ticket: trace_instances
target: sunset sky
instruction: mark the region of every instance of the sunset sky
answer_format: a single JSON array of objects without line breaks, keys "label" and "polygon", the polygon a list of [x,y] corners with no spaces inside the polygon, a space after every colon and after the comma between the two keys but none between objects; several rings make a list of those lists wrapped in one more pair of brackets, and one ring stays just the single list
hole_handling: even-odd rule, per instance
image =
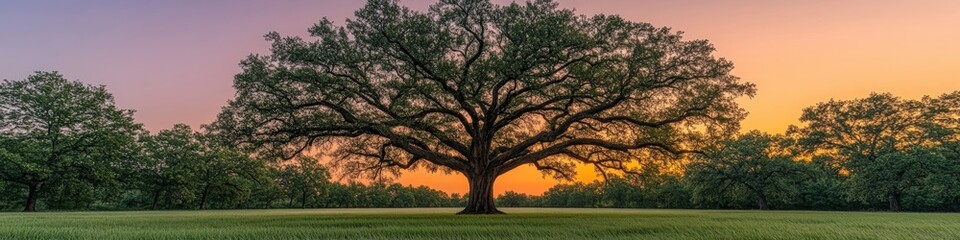
[{"label": "sunset sky", "polygon": [[[802,108],[827,100],[863,97],[872,92],[890,92],[908,99],[960,90],[960,0],[904,1],[845,1],[823,0],[799,1],[701,1],[571,0],[559,2],[562,8],[575,8],[581,14],[618,14],[630,20],[647,22],[685,32],[688,39],[708,39],[717,47],[717,54],[736,63],[734,74],[757,85],[758,93],[753,99],[741,99],[742,106],[751,113],[742,125],[745,130],[756,129],[771,132],[783,132],[788,125],[796,123]],[[168,128],[177,122],[197,126],[212,121],[226,101],[233,97],[232,78],[239,71],[238,62],[250,53],[266,53],[269,45],[263,38],[264,33],[275,30],[283,35],[305,35],[307,28],[324,16],[341,23],[365,2],[350,0],[241,0],[178,0],[156,1],[96,0],[85,1],[65,0],[36,1],[12,0],[0,2],[0,79],[22,79],[36,71],[59,71],[69,79],[104,85],[113,93],[119,106],[137,110],[135,117],[152,131]],[[529,167],[506,174],[497,181],[496,192],[513,191],[538,194],[556,183]],[[468,182],[461,176],[413,172],[402,176],[401,183],[418,185],[423,184],[449,192],[466,192]],[[432,1],[403,0],[407,6],[424,11]],[[593,171],[581,171],[583,179],[593,178]]]}]

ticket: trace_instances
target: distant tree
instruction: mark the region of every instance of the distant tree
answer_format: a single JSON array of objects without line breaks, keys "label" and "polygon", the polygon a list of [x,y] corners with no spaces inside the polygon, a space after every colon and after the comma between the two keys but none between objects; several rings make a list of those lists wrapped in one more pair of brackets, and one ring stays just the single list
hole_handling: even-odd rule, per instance
[{"label": "distant tree", "polygon": [[[250,195],[250,187],[260,176],[265,165],[263,161],[252,157],[247,153],[223,140],[220,136],[208,133],[198,133],[197,140],[201,143],[200,156],[195,164],[196,176],[196,181],[199,186],[199,209],[205,209],[212,195],[216,195],[222,204],[227,201],[237,204]],[[326,181],[326,174],[318,177]]]},{"label": "distant tree", "polygon": [[447,206],[456,207],[461,207],[466,206],[467,196],[462,196],[458,193],[452,193],[450,196],[449,203],[448,201]]},{"label": "distant tree", "polygon": [[802,177],[806,174],[801,164],[793,160],[791,154],[786,150],[783,137],[763,133],[754,130],[736,138],[724,141],[714,148],[707,150],[705,155],[694,162],[688,165],[686,176],[693,185],[695,199],[706,196],[721,196],[729,191],[733,191],[738,187],[755,196],[757,207],[761,210],[769,210],[769,195],[789,191],[795,191]]},{"label": "distant tree", "polygon": [[960,140],[960,91],[956,91],[950,93],[944,94],[936,98],[929,97],[925,97],[922,101],[927,111],[926,120],[924,124],[925,128],[928,132],[928,136],[933,139],[940,142],[943,147],[950,151],[958,150],[957,145],[953,144]]},{"label": "distant tree", "polygon": [[821,155],[811,156],[811,159],[803,164],[810,176],[809,178],[802,182],[798,189],[798,193],[794,202],[793,208],[798,209],[840,210],[863,209],[858,206],[853,206],[847,199],[848,194],[846,185],[848,177],[834,159],[830,156]]},{"label": "distant tree", "polygon": [[445,192],[433,189],[429,187],[425,186],[411,187],[410,190],[418,201],[416,207],[442,207],[447,206],[447,202],[449,202],[449,196]]},{"label": "distant tree", "polygon": [[532,206],[531,201],[530,203],[531,197],[529,195],[512,191],[507,191],[496,198],[497,204],[501,206],[508,207],[528,207]]},{"label": "distant tree", "polygon": [[[260,173],[256,174],[257,177],[252,179],[253,183],[250,188],[251,194],[250,198],[248,198],[239,206],[242,208],[273,208],[277,202],[283,199],[285,196],[284,190],[280,188],[277,180],[280,174],[280,170],[265,162],[261,162],[264,164],[264,168],[259,169]],[[321,206],[325,208],[329,206]]]},{"label": "distant tree", "polygon": [[286,192],[289,197],[289,207],[295,206],[296,202],[299,202],[299,207],[306,208],[311,203],[323,198],[328,194],[329,180],[330,175],[326,168],[319,163],[319,160],[307,157],[301,157],[291,164],[279,167],[280,176],[277,179],[281,188]]},{"label": "distant tree", "polygon": [[289,159],[308,149],[337,149],[334,164],[352,173],[399,173],[400,169],[426,168],[431,171],[455,172],[465,175],[471,188],[464,214],[499,213],[492,200],[495,178],[520,166],[532,166],[560,178],[572,176],[575,162],[610,170],[622,170],[637,158],[665,158],[690,151],[700,133],[718,135],[733,132],[746,113],[736,105],[735,98],[754,94],[754,86],[730,75],[733,63],[714,56],[714,46],[703,40],[684,41],[679,32],[608,15],[582,16],[546,0],[497,6],[486,0],[442,0],[425,13],[411,10],[392,0],[371,0],[341,27],[325,19],[309,30],[315,41],[271,33],[266,36],[273,43],[272,56],[251,56],[240,63],[244,71],[236,76],[237,97],[221,113],[215,126],[244,143]]},{"label": "distant tree", "polygon": [[599,184],[586,184],[577,182],[579,183],[567,184],[559,184],[552,187],[542,194],[543,204],[550,207],[559,207],[582,208],[599,207],[601,200]]},{"label": "distant tree", "polygon": [[141,155],[128,163],[133,168],[140,181],[141,188],[148,196],[151,209],[158,209],[169,204],[182,205],[193,201],[197,182],[197,164],[200,160],[202,145],[198,140],[194,131],[190,126],[183,124],[177,124],[170,129],[161,130],[155,135],[145,134],[140,137]]},{"label": "distant tree", "polygon": [[360,192],[363,197],[364,201],[364,206],[367,207],[390,206],[393,201],[395,197],[388,190],[389,185],[383,182],[378,182],[368,185],[361,185],[358,187],[362,190]]},{"label": "distant tree", "polygon": [[356,206],[356,198],[355,193],[346,185],[337,183],[333,183],[328,189],[329,193],[323,201],[324,203],[324,207],[328,207],[347,208]]},{"label": "distant tree", "polygon": [[684,195],[678,196],[672,194],[680,194],[680,192],[669,192],[677,189],[668,189],[674,187],[684,188],[684,186],[676,181],[680,178],[676,175],[683,172],[671,172],[668,165],[653,163],[648,163],[641,168],[633,171],[633,173],[621,176],[607,177],[601,182],[599,181],[592,184],[599,185],[601,196],[604,202],[600,205],[604,207],[629,208],[655,208],[663,206],[669,206],[673,208],[679,208],[688,207],[689,204],[674,202],[679,198],[689,203],[689,196]]},{"label": "distant tree", "polygon": [[[26,193],[19,183],[7,181],[3,179],[5,181],[0,181],[0,209],[5,210],[16,208],[20,208],[22,211],[23,202],[26,197]],[[4,163],[12,160],[17,161],[21,161],[19,156],[8,151],[4,147],[10,147],[8,146],[0,147],[0,159],[3,159]],[[4,136],[0,135],[0,142],[8,142],[3,140]]]},{"label": "distant tree", "polygon": [[210,204],[211,198],[216,198],[221,207],[240,206],[251,193],[254,184],[266,176],[265,163],[252,158],[246,153],[211,134],[194,131],[189,125],[177,124],[172,128],[159,131],[156,135],[144,134],[140,137],[140,155],[124,163],[139,180],[138,188],[148,196],[151,209],[166,208],[193,208],[206,209]]},{"label": "distant tree", "polygon": [[821,154],[832,155],[837,164],[851,174],[851,179],[858,181],[853,190],[861,200],[868,200],[880,190],[887,201],[889,211],[898,211],[902,209],[902,200],[904,193],[919,185],[913,184],[930,173],[928,159],[916,157],[926,154],[919,152],[921,147],[935,144],[937,139],[931,136],[929,119],[935,117],[922,101],[905,100],[887,93],[881,94],[873,93],[867,98],[841,101],[833,100],[804,109],[803,114],[800,120],[804,125],[799,127],[791,126],[789,132],[798,136],[801,144],[811,151]]},{"label": "distant tree", "polygon": [[648,207],[653,204],[647,204],[653,194],[649,194],[647,186],[643,186],[632,182],[622,177],[615,177],[606,180],[602,185],[602,195],[603,203],[601,204],[603,207],[626,208],[635,208]]},{"label": "distant tree", "polygon": [[693,207],[691,202],[692,194],[687,186],[679,175],[661,175],[662,180],[657,192],[657,208],[670,208],[674,209],[687,208],[691,208]]},{"label": "distant tree", "polygon": [[405,208],[414,207],[418,206],[418,200],[411,190],[407,188],[400,184],[392,184],[387,186],[386,190],[392,198],[390,202],[389,207],[400,208]]},{"label": "distant tree", "polygon": [[346,185],[346,193],[353,198],[347,199],[350,207],[354,208],[358,208],[369,207],[373,205],[370,197],[367,192],[368,187],[358,182],[351,182]]},{"label": "distant tree", "polygon": [[69,176],[81,181],[93,184],[108,181],[115,181],[115,163],[132,153],[134,137],[142,129],[132,118],[133,111],[120,109],[115,106],[113,96],[102,86],[94,86],[67,80],[58,72],[39,72],[19,81],[4,80],[0,87],[0,149],[6,149],[0,156],[0,179],[27,187],[24,211],[35,211],[37,200],[45,184]]},{"label": "distant tree", "polygon": [[938,149],[943,158],[943,172],[930,180],[932,184],[925,184],[934,186],[931,192],[944,198],[941,205],[952,211],[960,210],[960,186],[960,166],[960,91],[955,91],[950,93],[944,94],[936,98],[927,98],[925,101],[931,110],[933,117],[930,126],[927,128],[932,129],[931,136],[935,137],[939,142]]},{"label": "distant tree", "polygon": [[[960,139],[953,138],[953,140],[945,141],[939,148],[940,157],[942,157],[943,162],[941,163],[944,170],[937,176],[932,177],[925,186],[931,186],[929,191],[940,197],[942,202],[938,203],[945,208],[936,208],[940,210],[956,211],[960,210],[960,181]],[[960,129],[955,130],[960,131]]]},{"label": "distant tree", "polygon": [[[873,164],[865,164],[857,168],[857,172],[851,175],[849,181],[853,191],[862,200],[882,199],[884,197],[892,198],[889,203],[896,205],[891,205],[889,210],[897,211],[903,208],[903,200],[909,198],[914,200],[931,196],[925,196],[931,190],[944,192],[945,188],[937,189],[926,188],[933,186],[945,186],[950,189],[956,182],[945,184],[941,182],[934,182],[928,181],[942,173],[942,164],[946,161],[941,154],[933,149],[927,148],[914,147],[905,150],[881,155],[873,160]],[[921,201],[910,206],[912,210],[930,205],[938,205],[934,203],[925,203]],[[895,191],[895,195],[891,196],[891,191]],[[931,198],[924,201],[936,201]]]},{"label": "distant tree", "polygon": [[[19,209],[23,207],[22,201],[25,199],[25,191],[14,183],[10,182],[0,181],[0,211],[3,211],[15,209]],[[0,150],[1,155],[3,150]]]}]

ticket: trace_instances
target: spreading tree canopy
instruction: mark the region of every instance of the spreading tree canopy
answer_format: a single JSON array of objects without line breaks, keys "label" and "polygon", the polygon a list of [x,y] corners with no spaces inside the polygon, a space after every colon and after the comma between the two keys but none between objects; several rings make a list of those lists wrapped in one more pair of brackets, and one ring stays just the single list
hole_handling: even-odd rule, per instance
[{"label": "spreading tree canopy", "polygon": [[769,196],[790,190],[792,186],[800,182],[804,169],[801,163],[794,161],[792,154],[785,147],[793,143],[779,135],[770,135],[755,130],[734,138],[722,141],[721,144],[708,148],[702,158],[688,165],[686,171],[692,185],[696,199],[708,198],[707,194],[719,197],[730,194],[726,192],[741,189],[752,194],[757,199],[757,207],[761,210],[769,210]]},{"label": "spreading tree canopy", "polygon": [[372,0],[341,25],[324,18],[309,30],[311,38],[283,37],[274,32],[265,36],[272,44],[271,55],[253,55],[241,62],[242,72],[235,77],[236,98],[225,107],[214,127],[245,144],[287,159],[316,149],[332,154],[333,164],[347,173],[377,175],[415,168],[464,174],[471,186],[466,213],[498,213],[493,203],[493,185],[496,177],[521,166],[531,166],[557,177],[571,177],[576,163],[589,164],[604,172],[626,170],[638,159],[673,157],[693,150],[697,139],[734,132],[745,113],[735,102],[736,97],[752,96],[755,87],[731,75],[732,62],[714,56],[714,47],[705,40],[684,40],[678,31],[606,15],[584,16],[545,0],[499,6],[484,0],[441,0],[426,11],[411,10],[392,0]]},{"label": "spreading tree canopy", "polygon": [[926,98],[922,100],[901,99],[888,93],[873,93],[867,98],[848,100],[832,100],[804,109],[800,121],[805,125],[791,126],[789,132],[799,136],[800,144],[816,154],[832,156],[835,164],[850,172],[854,191],[864,198],[886,197],[890,211],[898,211],[902,209],[902,199],[911,189],[923,186],[919,182],[939,171],[937,161],[945,161],[931,150],[954,137],[953,128],[948,124],[956,121],[955,113],[950,106],[956,106],[954,95],[945,95],[941,98]]},{"label": "spreading tree canopy", "polygon": [[67,80],[57,72],[38,72],[26,79],[17,81],[5,80],[0,84],[0,150],[0,180],[16,183],[27,188],[28,195],[25,204],[24,211],[33,211],[44,184],[70,177],[75,177],[82,181],[94,183],[113,179],[115,164],[132,153],[134,137],[142,129],[132,118],[132,111],[120,109],[115,106],[113,96],[102,86],[94,86]]}]

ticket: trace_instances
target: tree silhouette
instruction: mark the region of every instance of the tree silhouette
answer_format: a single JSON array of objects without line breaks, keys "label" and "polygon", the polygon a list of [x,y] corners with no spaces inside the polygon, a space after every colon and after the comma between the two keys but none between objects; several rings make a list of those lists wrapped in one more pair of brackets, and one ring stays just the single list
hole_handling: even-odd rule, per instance
[{"label": "tree silhouette", "polygon": [[761,210],[769,210],[769,197],[774,194],[788,190],[791,186],[801,182],[805,170],[799,162],[794,161],[793,156],[786,148],[792,143],[779,135],[770,135],[755,130],[725,141],[705,151],[706,155],[687,166],[686,175],[690,181],[696,198],[703,198],[703,195],[719,195],[719,197],[736,188],[742,188],[747,192],[752,193],[757,200],[757,207]]},{"label": "tree silhouette", "polygon": [[527,164],[561,179],[571,177],[576,163],[591,164],[601,171],[624,171],[635,159],[671,157],[691,151],[694,144],[704,136],[734,132],[745,113],[735,102],[736,97],[753,95],[755,87],[729,74],[733,63],[713,56],[714,47],[705,40],[683,41],[681,33],[612,16],[582,16],[546,0],[498,6],[484,0],[442,0],[425,12],[415,11],[388,0],[371,0],[341,27],[324,18],[310,30],[312,38],[284,37],[272,32],[265,37],[272,42],[271,56],[250,56],[240,64],[244,71],[235,77],[236,98],[225,107],[213,127],[238,139],[242,144],[288,159],[314,148],[332,154],[334,166],[356,176],[363,173],[375,176],[417,168],[463,174],[471,185],[468,203],[462,214],[499,213],[493,202],[493,184],[498,176]]},{"label": "tree silhouette", "polygon": [[908,189],[918,187],[917,180],[931,173],[927,165],[935,160],[919,148],[935,145],[938,138],[932,128],[939,125],[932,124],[931,119],[936,119],[941,113],[931,110],[930,100],[922,101],[902,99],[888,93],[872,93],[869,97],[850,100],[832,100],[804,109],[800,121],[805,124],[801,126],[791,126],[788,131],[799,136],[799,143],[810,151],[819,154],[832,156],[838,165],[849,171],[853,182],[853,190],[861,196],[883,196],[887,198],[890,212],[902,210],[902,198]]}]

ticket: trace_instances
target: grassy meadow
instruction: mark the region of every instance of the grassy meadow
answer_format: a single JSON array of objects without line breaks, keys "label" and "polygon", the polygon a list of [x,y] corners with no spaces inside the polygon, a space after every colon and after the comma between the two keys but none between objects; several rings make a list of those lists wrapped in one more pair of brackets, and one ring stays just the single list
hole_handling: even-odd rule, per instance
[{"label": "grassy meadow", "polygon": [[613,209],[560,209],[506,208],[507,215],[485,216],[455,216],[456,209],[354,209],[189,211],[0,213],[0,239],[10,240],[25,239],[283,239],[960,239],[960,214],[938,213],[830,212],[780,211],[643,210]]}]

